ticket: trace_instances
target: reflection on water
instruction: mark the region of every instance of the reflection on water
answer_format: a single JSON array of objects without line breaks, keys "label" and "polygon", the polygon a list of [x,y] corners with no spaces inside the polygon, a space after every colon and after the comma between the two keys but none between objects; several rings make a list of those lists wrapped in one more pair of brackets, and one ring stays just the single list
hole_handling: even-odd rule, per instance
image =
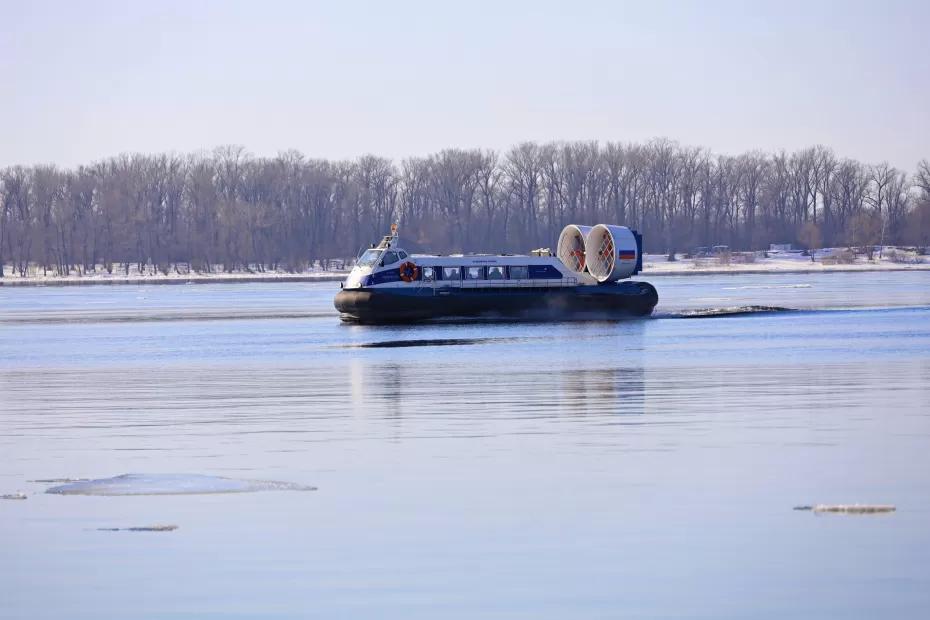
[{"label": "reflection on water", "polygon": [[643,412],[646,386],[644,368],[562,369],[547,372],[543,378],[539,372],[502,370],[494,365],[485,370],[444,364],[424,370],[417,365],[391,363],[370,365],[356,359],[352,365],[353,388],[351,392],[351,401],[356,410],[372,412],[384,411],[394,417],[410,416],[419,417],[459,415],[472,420],[482,417],[529,417],[539,420],[577,414],[611,415]]},{"label": "reflection on water", "polygon": [[[930,301],[920,274],[884,275],[883,297],[868,296],[867,280],[814,279],[797,288],[775,276],[662,279],[660,290],[667,314],[757,304],[834,310],[760,313],[694,321],[668,320],[537,324],[464,322],[414,327],[343,326],[329,309],[332,287],[243,285],[147,291],[144,300],[86,292],[0,291],[0,317],[56,314],[66,320],[0,324],[0,493],[24,492],[29,501],[4,502],[0,515],[0,617],[58,618],[141,617],[549,617],[875,617],[892,608],[902,617],[920,617],[930,605],[930,578],[924,564],[930,544],[930,462]],[[109,497],[45,495],[49,480],[108,478],[125,472],[192,473],[237,480],[278,480],[313,484],[318,492]],[[793,506],[856,503],[896,504],[886,519],[818,519],[792,510]],[[236,319],[70,322],[69,315],[87,318],[87,306],[111,303],[113,314],[157,316],[224,313]],[[114,536],[97,530],[163,523],[180,526],[169,536]],[[255,309],[274,311],[274,318],[241,320]],[[855,292],[855,309],[834,309]]]},{"label": "reflection on water", "polygon": [[494,339],[486,338],[453,338],[439,339],[435,338],[433,339],[415,339],[393,340],[363,343],[356,343],[344,346],[355,348],[391,348],[414,347],[449,346],[458,345],[470,345],[494,342]]}]

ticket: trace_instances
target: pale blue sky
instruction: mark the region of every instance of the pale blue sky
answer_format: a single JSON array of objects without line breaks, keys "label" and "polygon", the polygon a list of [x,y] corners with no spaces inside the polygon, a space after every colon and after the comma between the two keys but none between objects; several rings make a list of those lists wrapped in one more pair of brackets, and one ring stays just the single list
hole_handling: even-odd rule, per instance
[{"label": "pale blue sky", "polygon": [[313,157],[350,158],[369,152],[399,158],[453,147],[505,148],[520,141],[586,139],[640,141],[661,136],[731,154],[753,149],[792,149],[819,143],[866,162],[888,161],[909,170],[930,153],[930,2],[580,2],[325,2],[90,1],[58,2],[0,0],[0,164],[52,162],[70,167],[122,152],[189,152],[234,142],[261,156],[294,147]]}]

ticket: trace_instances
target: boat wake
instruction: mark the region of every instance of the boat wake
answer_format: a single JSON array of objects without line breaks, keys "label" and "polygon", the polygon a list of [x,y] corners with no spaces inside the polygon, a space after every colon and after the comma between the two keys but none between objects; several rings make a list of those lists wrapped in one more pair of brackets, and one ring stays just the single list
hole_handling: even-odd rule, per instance
[{"label": "boat wake", "polygon": [[812,288],[812,284],[802,283],[795,284],[767,285],[751,285],[727,287],[722,287],[722,290],[765,290],[788,289],[803,289]]},{"label": "boat wake", "polygon": [[767,314],[791,312],[796,312],[796,309],[776,306],[754,305],[721,307],[687,310],[676,312],[662,312],[653,314],[653,318],[689,319],[705,318],[737,317],[741,316]]},{"label": "boat wake", "polygon": [[916,305],[891,305],[873,306],[792,308],[776,306],[760,305],[751,305],[689,309],[678,311],[663,311],[654,313],[651,318],[658,319],[680,319],[703,318],[737,317],[751,315],[762,315],[786,313],[801,313],[805,314],[830,312],[835,313],[868,312],[893,312],[913,310],[928,310],[930,306],[920,304]]}]

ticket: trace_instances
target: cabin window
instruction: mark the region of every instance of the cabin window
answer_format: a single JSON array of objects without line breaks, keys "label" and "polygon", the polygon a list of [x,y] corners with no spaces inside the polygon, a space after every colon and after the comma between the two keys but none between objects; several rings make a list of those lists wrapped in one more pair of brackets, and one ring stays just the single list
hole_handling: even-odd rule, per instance
[{"label": "cabin window", "polygon": [[370,249],[365,252],[358,260],[356,264],[360,267],[370,267],[376,264],[381,254],[381,250]]},{"label": "cabin window", "polygon": [[435,277],[434,268],[430,266],[423,266],[421,270],[422,274],[422,281],[433,281]]},{"label": "cabin window", "polygon": [[484,279],[484,267],[467,267],[465,273],[465,279],[472,280],[479,280]]},{"label": "cabin window", "polygon": [[509,269],[509,275],[510,279],[515,280],[519,280],[528,279],[528,266],[510,266]]},{"label": "cabin window", "polygon": [[398,253],[399,258],[402,260],[407,258],[409,256],[408,255],[405,251],[401,250],[399,250]]},{"label": "cabin window", "polygon": [[503,267],[499,266],[488,266],[488,274],[487,276],[488,280],[497,280],[504,279],[504,271]]},{"label": "cabin window", "polygon": [[391,265],[399,260],[397,253],[393,251],[386,251],[382,260],[382,265]]},{"label": "cabin window", "polygon": [[442,271],[443,280],[461,280],[461,267],[444,267]]}]

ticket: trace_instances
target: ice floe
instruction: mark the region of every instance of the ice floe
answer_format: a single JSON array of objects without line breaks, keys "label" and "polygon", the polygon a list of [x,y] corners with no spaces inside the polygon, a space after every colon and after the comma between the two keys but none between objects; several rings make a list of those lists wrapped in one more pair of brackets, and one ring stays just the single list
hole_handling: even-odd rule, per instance
[{"label": "ice floe", "polygon": [[49,488],[46,493],[66,495],[117,496],[239,493],[278,490],[305,491],[316,490],[315,487],[286,482],[262,480],[237,479],[199,474],[124,474],[110,478],[77,481]]}]

